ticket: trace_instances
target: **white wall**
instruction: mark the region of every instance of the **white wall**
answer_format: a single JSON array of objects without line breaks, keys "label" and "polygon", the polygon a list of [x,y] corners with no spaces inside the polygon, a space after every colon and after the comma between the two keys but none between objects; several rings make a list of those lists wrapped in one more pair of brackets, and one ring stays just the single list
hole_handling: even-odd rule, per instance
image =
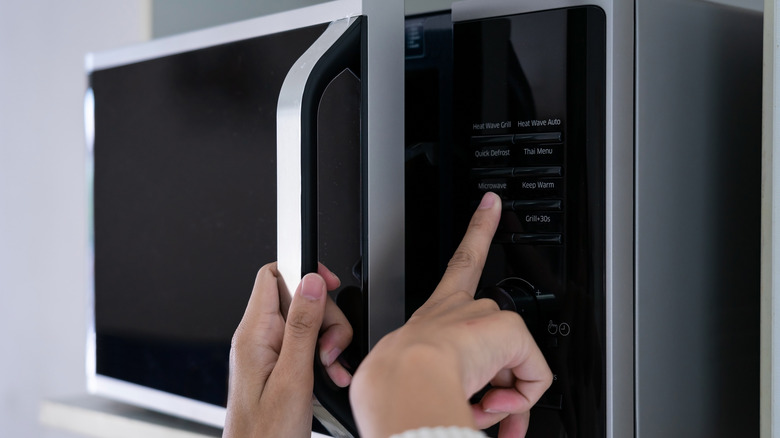
[{"label": "white wall", "polygon": [[44,430],[37,422],[39,401],[45,397],[71,396],[85,391],[84,364],[86,318],[86,203],[84,175],[83,93],[86,84],[83,66],[84,53],[143,40],[150,34],[149,0],[116,1],[86,0],[38,0],[34,1],[0,1],[0,437],[64,436],[60,432]]}]

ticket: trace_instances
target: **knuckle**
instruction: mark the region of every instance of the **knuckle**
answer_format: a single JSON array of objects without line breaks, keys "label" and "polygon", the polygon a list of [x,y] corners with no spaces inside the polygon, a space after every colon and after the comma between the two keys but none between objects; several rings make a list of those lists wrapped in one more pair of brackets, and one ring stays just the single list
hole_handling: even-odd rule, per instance
[{"label": "knuckle", "polygon": [[350,340],[353,338],[354,332],[352,327],[348,324],[342,324],[344,325],[340,325],[343,337]]},{"label": "knuckle", "polygon": [[287,329],[293,337],[301,338],[309,336],[311,332],[320,329],[317,326],[315,317],[307,312],[297,312],[288,316],[287,325]]},{"label": "knuckle", "polygon": [[462,247],[457,249],[447,266],[447,270],[465,270],[472,269],[478,266],[478,261],[479,259],[476,253],[470,248],[466,247]]},{"label": "knuckle", "polygon": [[483,310],[487,312],[494,312],[500,310],[498,303],[494,300],[489,298],[482,298],[476,300],[480,310]]},{"label": "knuckle", "polygon": [[[516,312],[512,311],[504,311],[500,312],[501,316],[506,323],[513,326],[517,327],[517,329],[527,331],[527,328],[524,320],[520,314]],[[487,301],[492,301],[491,299]]]},{"label": "knuckle", "polygon": [[469,293],[469,292],[462,289],[460,289],[453,293],[449,298],[454,301],[457,302],[466,302],[473,301],[473,294]]},{"label": "knuckle", "polygon": [[273,262],[263,265],[259,270],[256,275],[256,281],[264,277],[269,275],[276,276],[277,270],[277,262]]},{"label": "knuckle", "polygon": [[546,385],[546,388],[549,388],[552,384],[553,383],[554,375],[552,371],[549,367],[549,364],[545,369],[546,373],[545,374],[545,379],[544,381]]}]

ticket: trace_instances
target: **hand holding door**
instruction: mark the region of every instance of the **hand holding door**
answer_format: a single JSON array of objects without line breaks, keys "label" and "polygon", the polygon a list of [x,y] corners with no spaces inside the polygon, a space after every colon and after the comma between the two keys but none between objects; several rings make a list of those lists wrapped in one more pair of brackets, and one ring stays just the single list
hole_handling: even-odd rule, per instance
[{"label": "hand holding door", "polygon": [[[500,218],[501,204],[496,194],[487,193],[473,217],[465,236],[435,292],[404,326],[381,340],[356,371],[350,394],[354,412],[362,437],[384,437],[419,427],[455,426],[485,428],[501,421],[499,437],[523,436],[528,426],[529,410],[552,383],[552,373],[518,313],[499,310],[495,301],[473,299],[489,247]],[[477,405],[469,406],[467,399],[489,383],[494,386]]]},{"label": "hand holding door", "polygon": [[326,291],[339,287],[340,280],[324,266],[319,265],[318,274],[309,274],[304,277],[292,299],[279,278],[276,263],[264,266],[259,272],[245,314],[234,335],[230,357],[230,378],[227,415],[223,437],[274,436],[295,438],[311,436],[313,376],[311,365],[314,361],[315,346],[319,345],[320,359],[334,383],[343,387],[349,385],[352,376],[334,359],[351,343],[353,329],[335,304],[328,297]]}]

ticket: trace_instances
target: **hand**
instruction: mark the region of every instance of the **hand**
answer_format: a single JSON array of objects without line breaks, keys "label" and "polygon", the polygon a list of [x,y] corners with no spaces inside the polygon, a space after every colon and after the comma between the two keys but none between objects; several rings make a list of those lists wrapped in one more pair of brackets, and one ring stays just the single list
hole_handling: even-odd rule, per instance
[{"label": "hand", "polygon": [[328,298],[326,290],[333,290],[339,286],[340,280],[323,265],[319,265],[318,274],[308,274],[301,281],[292,300],[278,273],[276,263],[264,266],[259,272],[247,307],[233,338],[230,356],[230,376],[226,423],[223,437],[277,436],[294,438],[311,436],[314,347],[319,343],[320,358],[333,382],[342,387],[350,385],[351,375],[335,360],[352,340],[352,328],[334,302]]},{"label": "hand", "polygon": [[[419,427],[455,426],[486,428],[500,421],[499,438],[524,436],[528,426],[529,411],[552,382],[552,374],[520,316],[514,312],[500,311],[494,301],[473,299],[490,244],[500,219],[501,203],[496,194],[488,193],[475,213],[461,244],[452,259],[440,283],[430,298],[403,327],[383,338],[368,355],[356,372],[350,392],[351,403],[361,435],[365,437],[385,437]],[[477,405],[469,406],[467,399],[490,382],[494,386]]]}]

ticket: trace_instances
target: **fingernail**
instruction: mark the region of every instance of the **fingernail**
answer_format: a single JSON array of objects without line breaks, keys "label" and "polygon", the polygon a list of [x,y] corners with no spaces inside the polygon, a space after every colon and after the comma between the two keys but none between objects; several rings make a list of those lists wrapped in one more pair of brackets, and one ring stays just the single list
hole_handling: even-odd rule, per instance
[{"label": "fingernail", "polygon": [[495,204],[496,196],[496,195],[491,192],[487,192],[483,197],[479,206],[478,209],[487,209],[491,208]]},{"label": "fingernail", "polygon": [[308,274],[302,279],[300,292],[302,296],[311,301],[316,301],[321,299],[325,293],[325,286],[322,280],[317,276],[313,274]]},{"label": "fingernail", "polygon": [[323,364],[327,367],[334,363],[339,356],[342,352],[343,351],[339,348],[333,348],[333,349],[326,353],[323,358]]},{"label": "fingernail", "polygon": [[341,282],[339,277],[329,269],[327,267],[326,269],[327,271],[330,276],[336,281],[340,284]]}]

